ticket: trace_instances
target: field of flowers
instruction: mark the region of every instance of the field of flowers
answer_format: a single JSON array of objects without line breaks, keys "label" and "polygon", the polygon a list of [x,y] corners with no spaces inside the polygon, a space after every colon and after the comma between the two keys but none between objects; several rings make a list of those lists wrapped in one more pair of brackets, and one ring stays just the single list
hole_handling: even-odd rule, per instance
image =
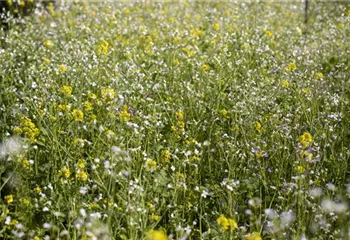
[{"label": "field of flowers", "polygon": [[308,28],[304,24],[303,2],[193,2],[181,1],[157,3],[77,3],[62,8],[50,6],[24,18],[8,19],[9,30],[0,30],[0,171],[0,239],[111,239],[130,240],[241,239],[250,240],[273,239],[350,239],[350,4],[343,3],[311,2]]}]

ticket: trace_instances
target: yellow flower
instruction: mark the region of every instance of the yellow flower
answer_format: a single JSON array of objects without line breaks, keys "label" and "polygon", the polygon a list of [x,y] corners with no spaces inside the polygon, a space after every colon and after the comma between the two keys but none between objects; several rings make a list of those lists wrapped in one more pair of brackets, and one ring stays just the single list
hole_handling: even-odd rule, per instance
[{"label": "yellow flower", "polygon": [[24,136],[30,140],[30,142],[34,142],[36,141],[36,137],[38,136],[40,132],[39,130],[34,123],[30,119],[26,117],[22,117],[21,120],[22,127],[24,134]]},{"label": "yellow flower", "polygon": [[31,203],[30,202],[29,200],[25,198],[21,198],[20,200],[23,205],[27,206]]},{"label": "yellow flower", "polygon": [[13,134],[16,135],[20,135],[23,131],[20,127],[15,127],[13,130]]},{"label": "yellow flower", "polygon": [[262,239],[259,232],[254,232],[251,234],[249,234],[245,236],[245,240],[262,240]]},{"label": "yellow flower", "polygon": [[146,233],[146,240],[167,240],[168,238],[167,236],[163,231],[159,230],[151,230]]},{"label": "yellow flower", "polygon": [[171,162],[170,161],[171,155],[169,151],[165,150],[164,149],[161,153],[161,161],[165,163]]},{"label": "yellow flower", "polygon": [[72,113],[72,115],[75,121],[83,121],[84,115],[82,111],[77,109],[74,109]]},{"label": "yellow flower", "polygon": [[38,185],[35,189],[34,187],[34,191],[38,193],[42,192],[41,191],[41,189]]},{"label": "yellow flower", "polygon": [[20,7],[25,7],[25,2],[22,0],[21,0],[19,4]]},{"label": "yellow flower", "polygon": [[7,204],[11,204],[13,201],[13,195],[8,195],[3,198],[6,200]]},{"label": "yellow flower", "polygon": [[120,112],[119,113],[119,119],[120,119],[125,122],[128,122],[130,120],[131,116],[131,114],[129,112],[129,107],[127,105],[123,105]]},{"label": "yellow flower", "polygon": [[303,155],[301,156],[307,160],[307,161],[311,161],[313,156],[313,154],[307,151],[303,151],[301,155]]},{"label": "yellow flower", "polygon": [[87,173],[84,171],[79,171],[76,173],[76,177],[78,180],[87,181],[88,177]]},{"label": "yellow flower", "polygon": [[255,126],[256,132],[257,130],[260,134],[262,127],[262,126],[260,122],[256,121],[255,124]]},{"label": "yellow flower", "polygon": [[303,166],[299,165],[298,165],[296,169],[300,174],[304,173],[305,172],[305,168]]},{"label": "yellow flower", "polygon": [[85,167],[85,161],[83,159],[79,159],[77,165],[80,169],[84,169]]},{"label": "yellow flower", "polygon": [[225,230],[225,231],[229,229],[233,230],[237,228],[238,226],[235,220],[231,219],[232,218],[227,218],[223,215],[219,216],[216,220],[217,224],[224,230]]},{"label": "yellow flower", "polygon": [[238,226],[235,220],[234,220],[230,218],[228,218],[229,226],[232,230],[236,229]]},{"label": "yellow flower", "polygon": [[58,65],[58,69],[62,72],[66,72],[67,71],[67,67],[65,65],[61,64],[62,65]]},{"label": "yellow flower", "polygon": [[265,34],[269,37],[272,37],[273,33],[271,31],[267,30],[266,32],[265,30]]},{"label": "yellow flower", "polygon": [[10,221],[10,225],[12,225],[13,226],[18,224],[19,223],[18,220],[14,219]]},{"label": "yellow flower", "polygon": [[89,98],[93,100],[97,99],[97,98],[96,94],[92,93],[90,93],[88,94],[88,98]]},{"label": "yellow flower", "polygon": [[103,99],[107,100],[110,99],[108,100],[113,100],[115,95],[115,91],[111,88],[105,88],[101,90],[101,95]]},{"label": "yellow flower", "polygon": [[317,72],[315,75],[316,80],[323,79],[324,77],[324,76],[322,72]]},{"label": "yellow flower", "polygon": [[91,111],[93,109],[92,104],[91,102],[87,101],[85,101],[84,104],[84,110],[87,111]]},{"label": "yellow flower", "polygon": [[151,159],[147,159],[146,162],[145,166],[147,171],[148,171],[152,172],[156,170],[157,166],[157,162],[155,160]]},{"label": "yellow flower", "polygon": [[286,80],[282,80],[280,83],[281,86],[284,87],[289,87],[290,85],[290,83]]},{"label": "yellow flower", "polygon": [[181,111],[177,112],[176,111],[176,116],[177,120],[182,121],[184,120],[184,113]]},{"label": "yellow flower", "polygon": [[60,91],[67,96],[71,96],[72,91],[72,87],[70,86],[64,86],[60,88]]},{"label": "yellow flower", "polygon": [[84,139],[79,138],[75,138],[72,143],[75,145],[79,145],[80,147],[84,147],[85,145]]},{"label": "yellow flower", "polygon": [[66,177],[64,178],[69,178],[71,174],[71,172],[69,168],[64,167],[63,169],[59,171],[59,175],[62,176]]},{"label": "yellow flower", "polygon": [[209,71],[210,70],[210,66],[206,64],[204,64],[201,66],[201,70],[204,71]]},{"label": "yellow flower", "polygon": [[313,139],[312,135],[308,132],[304,132],[298,139],[299,143],[305,148],[310,146],[312,144],[313,140]]},{"label": "yellow flower", "polygon": [[64,104],[60,104],[56,106],[58,107],[57,108],[62,111],[68,111],[72,108],[68,105]]},{"label": "yellow flower", "polygon": [[225,118],[229,117],[227,115],[228,113],[226,109],[223,109],[219,111],[219,112],[221,116],[221,117]]},{"label": "yellow flower", "polygon": [[286,68],[287,71],[290,72],[291,72],[297,69],[296,65],[293,61],[292,63],[289,63]]},{"label": "yellow flower", "polygon": [[150,217],[151,219],[155,221],[158,221],[162,218],[160,216],[153,213],[152,213]]},{"label": "yellow flower", "polygon": [[219,31],[220,29],[220,24],[219,23],[215,23],[213,26],[216,31]]},{"label": "yellow flower", "polygon": [[107,41],[103,40],[98,46],[97,48],[97,52],[98,54],[102,54],[106,56],[108,52],[109,47],[109,43]]},{"label": "yellow flower", "polygon": [[43,43],[44,46],[48,48],[52,48],[53,46],[53,42],[50,40],[45,40]]},{"label": "yellow flower", "polygon": [[12,6],[13,3],[12,0],[7,0],[7,4],[8,6]]}]

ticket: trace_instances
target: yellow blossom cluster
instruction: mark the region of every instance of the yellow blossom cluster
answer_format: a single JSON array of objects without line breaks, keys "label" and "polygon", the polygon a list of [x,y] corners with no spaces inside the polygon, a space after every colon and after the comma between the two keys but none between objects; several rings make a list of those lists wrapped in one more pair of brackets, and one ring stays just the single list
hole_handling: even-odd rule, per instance
[{"label": "yellow blossom cluster", "polygon": [[224,230],[226,230],[224,231],[231,229],[229,230],[233,230],[237,228],[238,226],[235,220],[230,218],[228,218],[223,215],[219,216],[216,220],[217,224]]},{"label": "yellow blossom cluster", "polygon": [[59,176],[61,176],[67,179],[70,177],[71,173],[70,169],[66,167],[62,168],[64,169],[59,170]]},{"label": "yellow blossom cluster", "polygon": [[109,44],[106,40],[104,40],[98,45],[97,49],[97,53],[100,54],[102,54],[106,56],[108,54]]},{"label": "yellow blossom cluster", "polygon": [[[104,100],[113,100],[115,95],[115,91],[111,88],[105,88],[101,90],[101,95]],[[91,97],[94,95],[89,96]]]},{"label": "yellow blossom cluster", "polygon": [[303,146],[302,147],[306,148],[308,147],[312,144],[313,140],[313,139],[312,135],[308,132],[304,132],[298,139],[299,143]]},{"label": "yellow blossom cluster", "polygon": [[154,172],[156,170],[157,166],[157,162],[154,160],[149,158],[149,159],[146,160],[146,162],[145,167],[147,171]]},{"label": "yellow blossom cluster", "polygon": [[161,161],[165,163],[171,162],[170,161],[171,155],[169,151],[167,150],[162,150],[161,155]]},{"label": "yellow blossom cluster", "polygon": [[146,236],[146,240],[167,240],[168,238],[165,232],[164,232],[160,230],[151,230],[147,232]]},{"label": "yellow blossom cluster", "polygon": [[129,112],[129,107],[127,105],[123,105],[120,112],[119,113],[119,119],[124,122],[128,122],[130,120],[131,116],[131,114]]},{"label": "yellow blossom cluster", "polygon": [[293,61],[292,63],[290,63],[286,66],[286,70],[289,72],[291,72],[297,69],[296,65]]},{"label": "yellow blossom cluster", "polygon": [[262,238],[259,232],[254,232],[245,236],[245,240],[262,240]]},{"label": "yellow blossom cluster", "polygon": [[71,96],[72,91],[72,87],[70,86],[65,86],[67,85],[63,86],[60,88],[60,90],[64,95],[69,97],[70,96]]},{"label": "yellow blossom cluster", "polygon": [[22,129],[25,137],[29,139],[31,143],[32,142],[36,142],[36,138],[39,134],[40,132],[39,130],[34,123],[30,119],[26,117],[22,117],[21,120]]},{"label": "yellow blossom cluster", "polygon": [[176,121],[177,119],[176,125],[172,126],[171,129],[174,132],[178,132],[176,131],[183,132],[185,130],[184,113],[181,111],[177,112],[176,113]]},{"label": "yellow blossom cluster", "polygon": [[72,115],[75,121],[83,121],[84,117],[84,113],[82,111],[78,109],[75,109],[72,111]]}]

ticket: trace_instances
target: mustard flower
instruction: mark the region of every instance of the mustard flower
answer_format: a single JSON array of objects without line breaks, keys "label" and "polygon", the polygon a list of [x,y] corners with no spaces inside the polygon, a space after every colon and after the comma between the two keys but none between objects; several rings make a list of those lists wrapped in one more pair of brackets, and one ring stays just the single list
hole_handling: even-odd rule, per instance
[{"label": "mustard flower", "polygon": [[53,42],[50,40],[45,40],[43,43],[43,45],[47,48],[52,48],[53,46]]},{"label": "mustard flower", "polygon": [[64,86],[60,88],[60,91],[67,96],[71,96],[72,91],[72,87],[70,86]]},{"label": "mustard flower", "polygon": [[36,137],[38,136],[40,132],[39,130],[34,123],[30,119],[26,117],[22,117],[21,119],[21,123],[23,127],[22,127],[24,134],[24,136],[30,140],[30,142],[34,142],[36,141]]},{"label": "mustard flower", "polygon": [[155,160],[151,159],[147,159],[146,162],[145,166],[146,170],[152,172],[156,170],[157,166],[157,162]]},{"label": "mustard flower", "polygon": [[161,153],[161,161],[165,163],[171,162],[170,161],[171,155],[169,151],[165,150],[164,149]]},{"label": "mustard flower", "polygon": [[271,37],[272,37],[273,34],[272,31],[266,30],[265,32],[266,36]]},{"label": "mustard flower", "polygon": [[291,72],[297,69],[296,65],[293,61],[292,63],[289,63],[286,68],[287,71],[290,72]]},{"label": "mustard flower", "polygon": [[220,116],[224,118],[227,118],[228,117],[228,113],[226,109],[223,109],[219,111]]},{"label": "mustard flower", "polygon": [[38,193],[41,193],[42,190],[41,189],[38,185],[35,189],[34,187],[34,191]]},{"label": "mustard flower", "polygon": [[76,178],[79,180],[83,181],[87,181],[88,177],[87,173],[85,171],[81,170],[76,173]]},{"label": "mustard flower", "polygon": [[59,170],[59,175],[65,177],[65,178],[69,178],[71,174],[71,172],[69,168],[64,167],[62,170]]},{"label": "mustard flower", "polygon": [[74,109],[72,113],[72,115],[75,121],[83,121],[84,115],[84,114],[81,110],[75,109]]},{"label": "mustard flower", "polygon": [[58,65],[58,69],[62,72],[66,72],[67,71],[67,67],[65,65],[61,64],[62,65]]},{"label": "mustard flower", "polygon": [[125,122],[128,122],[130,120],[131,116],[131,114],[129,112],[129,107],[127,105],[123,105],[120,112],[119,113],[119,119]]},{"label": "mustard flower", "polygon": [[20,135],[23,131],[20,127],[15,127],[13,130],[13,134],[16,135]]},{"label": "mustard flower", "polygon": [[280,82],[280,86],[285,87],[286,87],[286,88],[290,86],[290,84],[287,80],[283,80]]},{"label": "mustard flower", "polygon": [[208,64],[204,64],[201,66],[201,70],[204,71],[209,71],[210,70],[210,66]]},{"label": "mustard flower", "polygon": [[82,169],[86,168],[85,167],[86,162],[82,159],[79,159],[77,164],[78,168]]},{"label": "mustard flower", "polygon": [[61,111],[69,111],[71,108],[71,106],[64,104],[61,104],[57,105],[57,108]]},{"label": "mustard flower", "polygon": [[308,132],[304,132],[298,139],[299,143],[305,148],[309,147],[312,143],[313,142],[313,138],[311,134]]},{"label": "mustard flower", "polygon": [[217,224],[224,230],[225,230],[225,231],[229,229],[233,230],[237,228],[238,226],[235,220],[231,219],[232,218],[227,218],[223,215],[219,216],[216,220]]},{"label": "mustard flower", "polygon": [[6,200],[7,204],[11,204],[13,201],[13,195],[8,195],[3,198]]},{"label": "mustard flower", "polygon": [[113,100],[115,95],[115,91],[111,88],[105,88],[101,90],[101,95],[104,100]]},{"label": "mustard flower", "polygon": [[163,231],[159,230],[151,230],[146,233],[146,240],[167,240],[168,238],[167,236]]},{"label": "mustard flower", "polygon": [[29,200],[25,198],[21,198],[20,201],[23,205],[27,206],[31,203],[30,202]]},{"label": "mustard flower", "polygon": [[109,44],[107,41],[103,40],[98,46],[97,48],[97,52],[98,54],[102,54],[106,56],[108,54]]},{"label": "mustard flower", "polygon": [[256,121],[255,124],[255,128],[257,132],[261,133],[262,126],[260,122]]},{"label": "mustard flower", "polygon": [[324,78],[324,76],[322,72],[317,72],[315,75],[316,80],[319,80]]},{"label": "mustard flower", "polygon": [[84,104],[84,110],[87,111],[91,111],[93,109],[92,104],[91,102],[87,101],[85,101]]},{"label": "mustard flower", "polygon": [[217,31],[219,31],[221,26],[220,25],[219,23],[215,23],[213,26],[213,28]]}]

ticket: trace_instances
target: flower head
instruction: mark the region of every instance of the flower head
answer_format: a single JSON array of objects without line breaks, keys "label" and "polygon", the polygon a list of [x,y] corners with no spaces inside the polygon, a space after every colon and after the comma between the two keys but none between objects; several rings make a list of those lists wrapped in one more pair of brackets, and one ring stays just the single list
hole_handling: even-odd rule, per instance
[{"label": "flower head", "polygon": [[151,230],[146,233],[146,239],[149,240],[167,240],[168,238],[167,236],[163,231],[159,230]]},{"label": "flower head", "polygon": [[72,113],[72,115],[75,121],[83,121],[84,115],[84,114],[81,110],[75,109],[74,109]]},{"label": "flower head", "polygon": [[72,87],[70,86],[64,86],[60,88],[60,91],[67,96],[71,96],[72,91]]}]

